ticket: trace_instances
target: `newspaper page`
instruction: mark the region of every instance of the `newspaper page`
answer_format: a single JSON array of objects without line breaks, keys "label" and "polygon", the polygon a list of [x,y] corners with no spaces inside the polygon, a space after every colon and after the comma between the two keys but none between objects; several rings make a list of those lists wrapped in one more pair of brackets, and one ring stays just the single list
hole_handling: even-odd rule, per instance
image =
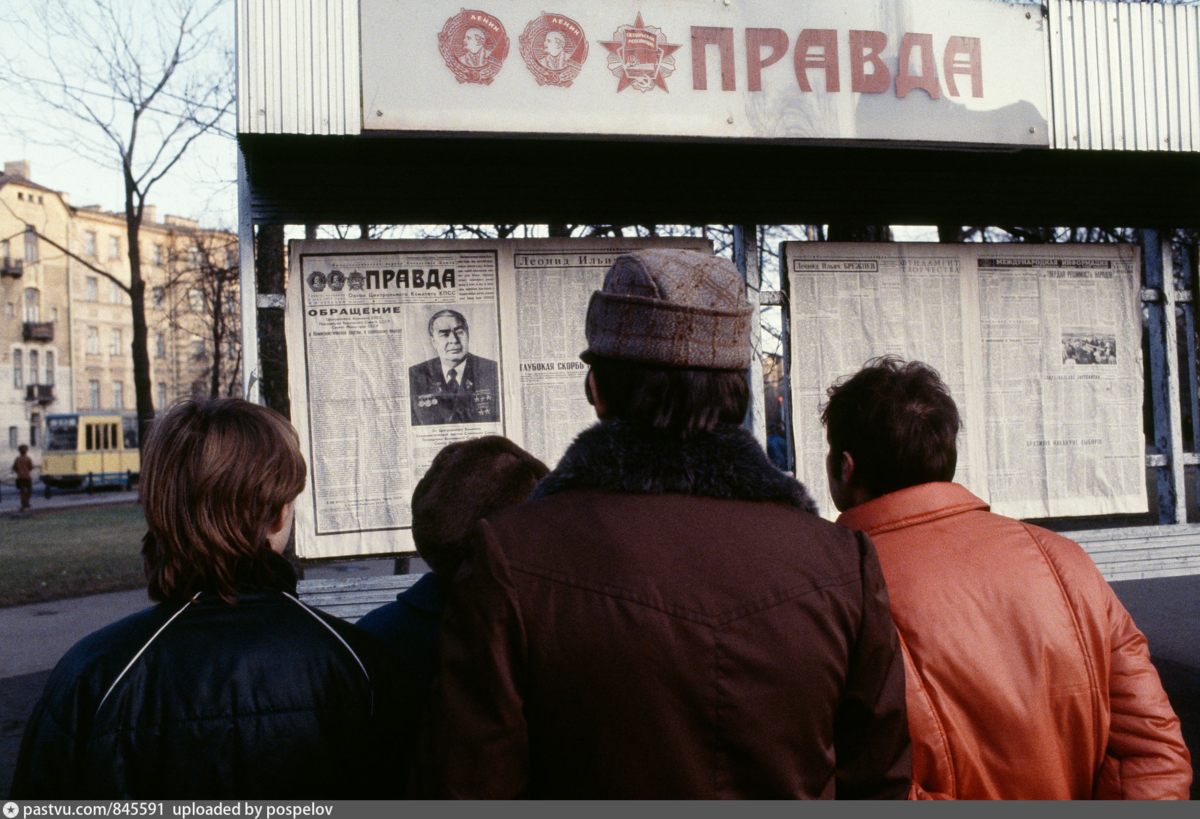
[{"label": "newspaper page", "polygon": [[858,371],[869,358],[889,353],[922,360],[939,371],[959,406],[966,411],[959,443],[957,480],[986,495],[987,470],[975,457],[982,448],[974,419],[978,417],[979,391],[972,393],[968,386],[979,383],[978,304],[973,275],[963,275],[963,256],[954,246],[919,243],[860,244],[785,242],[782,256],[789,276],[792,343],[793,424],[798,478],[807,486],[824,517],[835,518],[838,513],[830,496],[825,466],[828,449],[820,415],[829,385]]},{"label": "newspaper page", "polygon": [[355,243],[295,243],[289,289],[289,343],[293,415],[310,469],[306,489],[297,506],[298,554],[303,557],[411,551],[409,498],[436,453],[449,442],[505,432],[506,407],[501,391],[499,268],[496,248],[469,249],[431,246],[409,250]]},{"label": "newspaper page", "polygon": [[552,467],[580,431],[596,421],[595,413],[585,399],[584,378],[588,369],[578,356],[586,348],[585,329],[586,312],[592,293],[600,288],[607,270],[621,253],[648,247],[689,249],[712,253],[708,239],[601,239],[541,240],[536,243],[518,242],[513,253],[512,301],[516,320],[507,325],[515,329],[515,346],[518,351],[519,403],[522,417],[521,433],[512,437]]},{"label": "newspaper page", "polygon": [[711,252],[711,243],[701,239],[594,239],[429,241],[293,241],[290,253],[287,330],[292,415],[309,469],[307,485],[296,505],[297,555],[305,559],[412,552],[410,496],[437,453],[449,443],[492,434],[506,435],[552,467],[577,433],[596,420],[582,389],[586,368],[577,356],[585,349],[584,323],[588,301],[617,254],[642,247],[684,247]]},{"label": "newspaper page", "polygon": [[787,243],[784,249],[791,290],[793,346],[792,373],[798,472],[818,500],[823,516],[836,517],[823,466],[827,448],[818,414],[828,385],[858,370],[868,358],[890,353],[932,364],[947,383],[963,418],[956,478],[1001,514],[1025,518],[1145,512],[1145,486],[1137,248],[1129,246],[1079,246]]},{"label": "newspaper page", "polygon": [[1140,250],[1133,245],[989,245],[978,246],[978,270],[984,363],[984,388],[991,502],[995,511],[1015,517],[1032,518],[1146,512],[1144,431],[1142,421],[1143,383],[1139,308]]}]

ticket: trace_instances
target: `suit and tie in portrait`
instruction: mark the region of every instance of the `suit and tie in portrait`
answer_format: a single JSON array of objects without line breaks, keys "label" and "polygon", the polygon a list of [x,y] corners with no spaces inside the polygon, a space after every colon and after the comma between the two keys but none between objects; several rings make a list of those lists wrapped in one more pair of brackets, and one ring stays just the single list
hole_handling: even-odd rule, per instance
[{"label": "suit and tie in portrait", "polygon": [[500,420],[498,367],[496,362],[470,353],[468,324],[464,316],[453,309],[443,309],[434,314],[428,324],[429,340],[438,356],[408,368],[412,426],[496,422]]}]

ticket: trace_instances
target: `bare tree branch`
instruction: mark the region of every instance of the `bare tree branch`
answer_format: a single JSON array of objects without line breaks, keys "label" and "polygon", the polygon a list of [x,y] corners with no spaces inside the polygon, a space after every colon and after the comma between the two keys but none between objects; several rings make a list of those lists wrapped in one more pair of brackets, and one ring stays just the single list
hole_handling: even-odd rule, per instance
[{"label": "bare tree branch", "polygon": [[38,117],[18,115],[5,121],[6,128],[28,123],[35,142],[66,147],[101,166],[121,169],[124,185],[124,210],[130,274],[128,285],[57,244],[49,243],[87,267],[117,283],[131,298],[133,316],[132,353],[139,422],[144,428],[154,416],[145,310],[145,284],[141,261],[140,231],[148,197],[157,183],[173,170],[204,133],[224,132],[234,104],[230,50],[216,47],[220,13],[227,9],[230,0],[38,0],[4,15],[10,44],[0,56],[0,87],[7,97],[29,100]]}]

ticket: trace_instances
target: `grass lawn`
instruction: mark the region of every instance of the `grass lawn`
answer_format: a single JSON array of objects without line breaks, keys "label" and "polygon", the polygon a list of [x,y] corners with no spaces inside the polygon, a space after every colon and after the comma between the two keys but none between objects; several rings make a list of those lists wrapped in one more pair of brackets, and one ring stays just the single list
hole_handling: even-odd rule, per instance
[{"label": "grass lawn", "polygon": [[0,607],[138,587],[145,584],[140,553],[141,539],[146,530],[141,507],[135,504],[49,512],[26,517],[0,518]]}]

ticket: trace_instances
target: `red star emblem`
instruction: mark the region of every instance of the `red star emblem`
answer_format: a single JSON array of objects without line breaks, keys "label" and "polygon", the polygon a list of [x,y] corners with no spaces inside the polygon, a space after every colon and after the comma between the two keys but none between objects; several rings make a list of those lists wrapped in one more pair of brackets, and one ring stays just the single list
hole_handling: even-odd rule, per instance
[{"label": "red star emblem", "polygon": [[683,46],[666,43],[666,34],[656,27],[645,27],[640,11],[633,26],[621,26],[614,34],[614,41],[599,41],[613,56],[608,62],[619,77],[618,93],[630,85],[639,84],[639,90],[649,90],[650,83],[669,93],[665,80],[674,70],[674,61],[671,55]]}]

